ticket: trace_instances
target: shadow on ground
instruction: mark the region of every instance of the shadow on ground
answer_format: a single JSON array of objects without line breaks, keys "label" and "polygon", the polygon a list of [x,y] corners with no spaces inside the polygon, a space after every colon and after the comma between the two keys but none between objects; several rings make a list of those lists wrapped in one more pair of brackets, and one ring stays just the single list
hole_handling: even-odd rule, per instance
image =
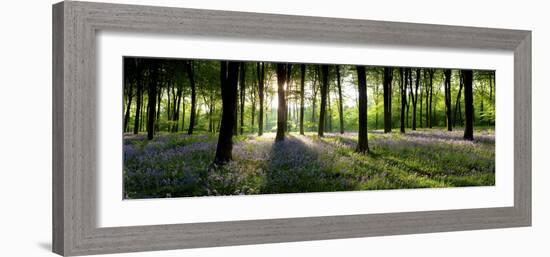
[{"label": "shadow on ground", "polygon": [[262,187],[262,193],[285,193],[318,192],[347,191],[356,189],[355,182],[344,174],[333,169],[330,161],[323,153],[325,146],[304,136],[288,136],[284,141],[274,143],[272,146],[267,166],[264,183]]}]

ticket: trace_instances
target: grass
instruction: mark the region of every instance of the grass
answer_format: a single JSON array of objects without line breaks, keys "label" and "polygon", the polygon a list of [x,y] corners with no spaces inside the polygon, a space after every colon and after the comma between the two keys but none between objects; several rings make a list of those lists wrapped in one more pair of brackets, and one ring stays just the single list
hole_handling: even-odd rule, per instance
[{"label": "grass", "polygon": [[384,134],[378,131],[369,132],[369,154],[359,154],[354,151],[357,140],[357,133],[328,134],[323,139],[310,132],[303,136],[291,132],[283,142],[274,143],[274,134],[269,133],[262,136],[250,135],[234,137],[233,161],[222,167],[212,165],[218,135],[206,134],[190,135],[180,134],[161,134],[151,141],[145,140],[143,135],[124,135],[124,183],[125,197],[129,199],[146,198],[197,196],[341,191],[476,186],[490,186],[495,184],[494,130],[488,129],[476,130],[474,142],[462,141],[462,131],[450,132],[434,129],[428,130],[409,131],[405,134],[395,133]]}]

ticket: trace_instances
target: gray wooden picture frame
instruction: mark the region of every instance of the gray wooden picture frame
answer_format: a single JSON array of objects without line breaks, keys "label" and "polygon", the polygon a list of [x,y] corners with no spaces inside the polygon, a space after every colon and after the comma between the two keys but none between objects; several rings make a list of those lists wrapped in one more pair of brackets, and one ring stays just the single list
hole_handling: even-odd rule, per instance
[{"label": "gray wooden picture frame", "polygon": [[[528,31],[342,19],[250,13],[83,2],[66,1],[53,5],[53,252],[66,256],[125,252],[267,243],[436,232],[528,226],[531,226],[531,32]],[[100,228],[96,226],[96,107],[95,35],[100,30],[183,34],[188,35],[305,42],[327,42],[353,44],[369,44],[514,51],[514,139],[514,169],[514,206],[509,207],[336,216],[182,224]]]}]

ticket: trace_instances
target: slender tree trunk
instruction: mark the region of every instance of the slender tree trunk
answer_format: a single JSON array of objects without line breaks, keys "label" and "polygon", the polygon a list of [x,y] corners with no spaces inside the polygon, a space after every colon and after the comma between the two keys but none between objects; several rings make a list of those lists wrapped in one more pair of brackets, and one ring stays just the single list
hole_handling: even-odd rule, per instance
[{"label": "slender tree trunk", "polygon": [[384,70],[383,86],[384,104],[384,133],[388,133],[392,131],[391,103],[392,99],[391,86],[393,78],[393,68],[389,67],[385,67]]},{"label": "slender tree trunk", "polygon": [[147,123],[147,139],[152,141],[155,129],[156,111],[155,107],[156,107],[157,94],[158,78],[158,65],[157,60],[149,60],[149,69],[150,69],[149,73],[150,79],[149,77],[148,94],[148,100]]},{"label": "slender tree trunk", "polygon": [[332,131],[332,107],[330,93],[330,82],[327,94],[327,113],[326,111],[327,120],[326,124],[328,129],[325,129],[325,131],[333,132]]},{"label": "slender tree trunk", "polygon": [[127,87],[127,101],[125,113],[124,118],[124,132],[127,132],[128,130],[128,125],[130,114],[131,105],[132,101],[133,93],[133,81],[131,82],[128,78],[126,83]]},{"label": "slender tree trunk", "polygon": [[[430,111],[429,102],[429,98],[430,88],[427,84],[429,83],[426,83],[426,84],[424,89],[426,94],[425,107],[425,127],[429,128],[430,126],[430,117],[429,113]],[[429,72],[429,70],[424,70],[424,74],[425,80],[426,82],[428,81],[427,77]]]},{"label": "slender tree trunk", "polygon": [[[143,112],[147,112],[149,110],[148,101],[147,102],[145,108],[141,108],[140,114],[140,118],[139,131],[143,131],[143,127],[145,126],[146,128],[146,120],[148,113],[143,114],[145,113]],[[144,98],[143,96],[142,98],[142,102],[145,103]],[[145,119],[144,117],[145,114]]]},{"label": "slender tree trunk", "polygon": [[286,104],[286,100],[284,86],[286,81],[288,69],[288,65],[283,63],[277,63],[276,66],[277,79],[278,87],[278,100],[277,123],[277,130],[276,137],[275,141],[283,141],[285,138],[286,120],[287,122],[286,115],[287,111]]},{"label": "slender tree trunk", "polygon": [[170,111],[171,105],[171,96],[170,91],[171,87],[170,86],[171,82],[167,82],[166,86],[167,86],[166,90],[167,94],[166,114],[166,117],[169,122],[171,119]]},{"label": "slender tree trunk", "polygon": [[430,68],[429,73],[429,128],[432,128],[433,126],[433,85],[434,70]]},{"label": "slender tree trunk", "polygon": [[259,100],[259,106],[258,127],[258,136],[262,136],[263,132],[264,118],[263,120],[264,110],[264,88],[265,68],[265,64],[262,62],[258,62],[257,65],[258,88]]},{"label": "slender tree trunk", "polygon": [[140,129],[140,120],[142,113],[142,106],[141,108],[143,97],[143,89],[142,91],[143,85],[143,78],[139,78],[137,82],[137,86],[136,103],[136,113],[134,121],[133,134],[138,134],[138,133]]},{"label": "slender tree trunk", "polygon": [[489,100],[492,101],[493,97],[493,77],[494,71],[490,71],[489,74],[489,90],[490,88],[489,96]]},{"label": "slender tree trunk", "polygon": [[214,105],[215,107],[214,100],[214,95],[213,90],[210,90],[209,103],[209,132],[213,133],[214,131],[213,115],[214,111]]},{"label": "slender tree trunk", "polygon": [[179,130],[179,117],[181,104],[182,92],[181,85],[179,85],[177,89],[176,95],[176,108],[174,114],[174,122],[175,120],[174,128],[173,132],[178,132]]},{"label": "slender tree trunk", "polygon": [[193,134],[194,126],[195,126],[196,114],[196,85],[195,85],[193,61],[189,61],[186,63],[186,67],[189,80],[191,88],[191,110],[189,126],[188,131],[188,135],[189,135]]},{"label": "slender tree trunk", "polygon": [[185,96],[182,96],[182,114],[181,125],[182,131],[184,130],[185,126],[184,127],[185,123]]},{"label": "slender tree trunk", "polygon": [[358,79],[359,110],[359,121],[358,142],[357,146],[356,151],[362,153],[368,153],[369,149],[368,146],[368,130],[367,119],[368,121],[367,112],[367,105],[368,101],[367,96],[366,73],[364,66],[356,66]]},{"label": "slender tree trunk", "polygon": [[[156,118],[155,127],[155,131],[160,131],[160,111],[162,95],[163,92],[161,83],[159,82],[158,85],[157,89],[158,93],[157,97],[157,103]],[[160,77],[159,80],[160,81]]]},{"label": "slender tree trunk", "polygon": [[379,129],[378,128],[379,118],[379,107],[378,109],[379,101],[379,86],[377,82],[375,85],[374,91],[375,105],[375,130]]},{"label": "slender tree trunk", "polygon": [[289,120],[291,113],[290,109],[291,103],[290,105],[291,95],[291,86],[292,80],[291,82],[292,75],[291,77],[292,71],[292,64],[288,63],[287,66],[285,84],[286,82],[287,89],[285,93],[285,108],[286,112],[284,118],[285,116],[285,132],[290,132],[291,128],[291,124]]},{"label": "slender tree trunk", "polygon": [[319,137],[323,137],[324,135],[325,124],[326,114],[327,98],[328,88],[328,65],[321,65],[321,70],[320,74],[321,78],[321,102],[319,119],[318,134]]},{"label": "slender tree trunk", "polygon": [[255,130],[254,126],[255,126],[256,105],[256,97],[257,85],[255,82],[252,86],[251,94],[251,132],[253,133]]},{"label": "slender tree trunk", "polygon": [[446,69],[444,72],[445,78],[445,84],[444,82],[445,90],[444,88],[445,94],[445,105],[446,123],[447,129],[448,131],[452,131],[451,107],[451,77],[452,73],[450,69]]},{"label": "slender tree trunk", "polygon": [[[424,124],[422,119],[423,117],[423,102],[424,94],[423,89],[424,91],[426,80],[425,82],[424,77],[426,76],[422,75],[420,90],[420,99],[419,108],[420,106],[419,115],[419,120],[418,118],[420,128],[423,128],[423,124]],[[425,72],[423,69],[422,72]]]},{"label": "slender tree trunk", "polygon": [[473,89],[472,85],[473,81],[473,74],[472,70],[463,70],[462,72],[464,87],[465,114],[465,124],[464,139],[469,140],[474,140],[473,133],[473,116],[474,112],[473,108]]},{"label": "slender tree trunk", "polygon": [[312,117],[311,121],[313,124],[316,120],[316,107],[318,88],[316,84],[320,75],[320,70],[319,66],[315,66],[314,73],[314,77],[312,85],[312,90],[313,94],[312,99]]},{"label": "slender tree trunk", "polygon": [[412,101],[412,78],[411,73],[412,75],[412,70],[409,68],[407,68],[406,71],[406,76],[405,78],[406,82],[405,91],[409,90],[408,94],[406,93],[405,93],[408,98],[408,99],[406,102],[406,127],[409,127],[409,115],[410,105]]},{"label": "slender tree trunk", "polygon": [[416,114],[417,108],[418,94],[418,90],[420,83],[420,69],[416,69],[416,74],[415,87],[413,92],[411,89],[412,93],[412,103],[413,107],[412,116],[412,130],[416,130]]},{"label": "slender tree trunk", "polygon": [[220,71],[222,102],[222,116],[220,129],[214,162],[216,165],[223,165],[232,160],[233,135],[233,131],[235,119],[234,117],[237,104],[237,93],[240,62],[230,62],[222,61]]},{"label": "slender tree trunk", "polygon": [[463,78],[462,71],[460,71],[459,74],[459,81],[460,81],[459,85],[459,89],[456,100],[455,105],[453,125],[456,127],[456,124],[459,119],[462,120],[461,107],[461,101],[460,103],[461,94],[463,86]]},{"label": "slender tree trunk", "polygon": [[399,68],[400,80],[400,84],[401,106],[400,128],[400,133],[405,133],[405,119],[406,99],[407,95],[406,93],[407,69],[401,68]]},{"label": "slender tree trunk", "polygon": [[244,114],[246,87],[245,83],[246,81],[246,66],[245,62],[241,62],[240,77],[240,134],[242,135],[244,131]]},{"label": "slender tree trunk", "polygon": [[344,122],[343,103],[342,90],[341,83],[341,79],[340,68],[338,64],[336,67],[337,84],[338,90],[338,106],[339,112],[340,130],[340,134],[344,134]]},{"label": "slender tree trunk", "polygon": [[304,104],[305,76],[306,68],[305,64],[301,64],[301,74],[300,81],[301,79],[300,86],[300,111],[299,124],[300,134],[303,135],[304,135]]}]

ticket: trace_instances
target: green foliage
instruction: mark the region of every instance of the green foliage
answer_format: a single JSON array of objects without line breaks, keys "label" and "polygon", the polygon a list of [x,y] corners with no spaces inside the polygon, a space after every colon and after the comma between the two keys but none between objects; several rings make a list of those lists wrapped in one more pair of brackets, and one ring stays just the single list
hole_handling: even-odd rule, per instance
[{"label": "green foliage", "polygon": [[324,138],[318,138],[315,133],[308,133],[304,136],[292,134],[283,142],[273,144],[273,133],[261,137],[246,135],[234,137],[233,161],[222,167],[212,165],[217,136],[213,134],[202,134],[189,136],[184,134],[162,134],[152,141],[145,140],[140,135],[126,138],[124,144],[124,188],[126,198],[145,198],[187,196],[254,194],[392,189],[476,186],[489,186],[495,184],[494,143],[494,130],[476,131],[476,142],[461,141],[461,132],[445,132],[438,130],[423,130],[403,135],[399,133],[383,134],[369,133],[370,154],[355,153],[356,134],[329,134]]}]

